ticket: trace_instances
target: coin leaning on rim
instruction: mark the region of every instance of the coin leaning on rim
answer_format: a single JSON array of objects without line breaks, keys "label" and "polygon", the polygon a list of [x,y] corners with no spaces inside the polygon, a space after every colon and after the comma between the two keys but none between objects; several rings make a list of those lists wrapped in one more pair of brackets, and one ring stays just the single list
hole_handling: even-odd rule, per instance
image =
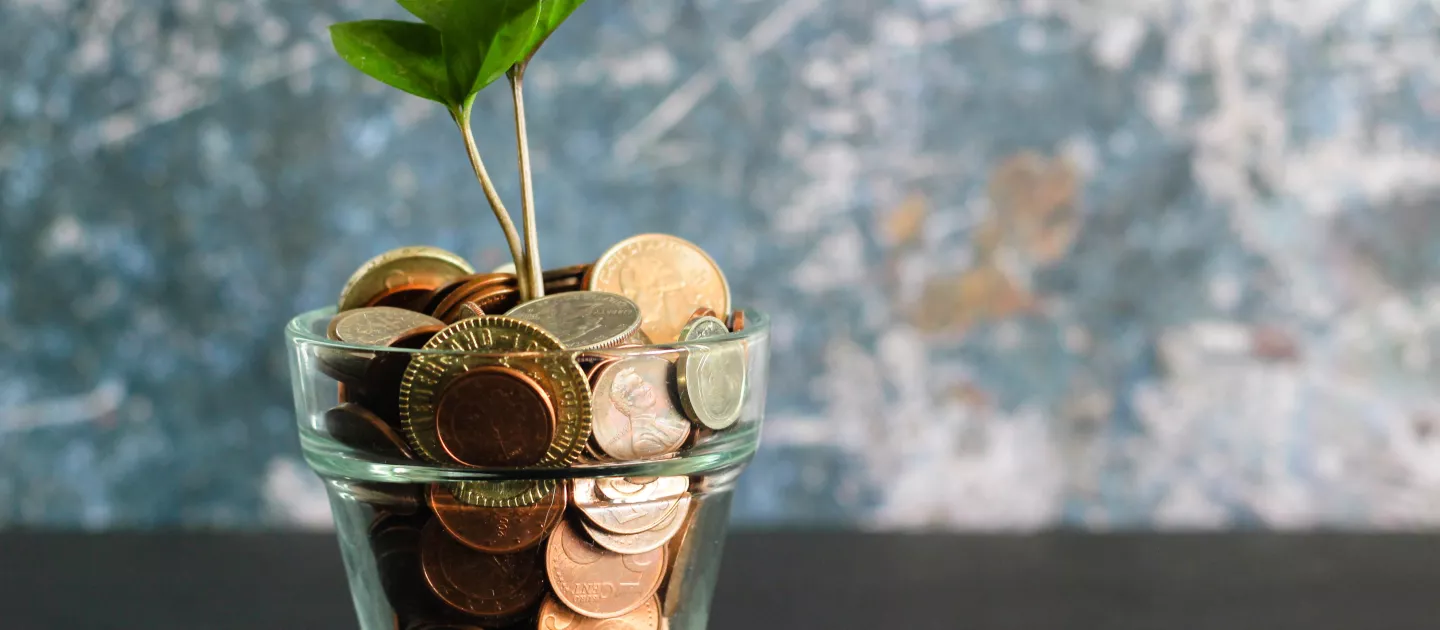
[{"label": "coin leaning on rim", "polygon": [[369,305],[376,298],[401,287],[438,288],[459,277],[475,273],[471,265],[458,255],[439,248],[427,246],[407,246],[387,251],[362,264],[348,280],[342,289],[338,303],[338,311],[344,311]]},{"label": "coin leaning on rim", "polygon": [[696,245],[678,237],[661,234],[642,234],[621,241],[602,254],[587,273],[585,287],[591,290],[618,293],[636,302],[644,315],[641,328],[655,343],[668,343],[677,340],[680,331],[696,309],[703,307],[719,312],[729,312],[730,292],[724,274],[712,258]]},{"label": "coin leaning on rim", "polygon": [[572,350],[593,350],[613,347],[622,343],[640,327],[642,319],[640,308],[635,302],[624,296],[602,291],[581,291],[550,295],[520,304],[505,314],[510,317],[534,323],[559,338],[565,347]]},{"label": "coin leaning on rim", "polygon": [[747,371],[743,347],[736,341],[720,341],[709,344],[691,342],[729,335],[730,331],[724,322],[714,317],[706,316],[691,321],[681,332],[681,341],[688,343],[685,357],[677,363],[677,382],[679,398],[689,416],[709,429],[720,430],[731,426],[740,417],[746,387]]}]

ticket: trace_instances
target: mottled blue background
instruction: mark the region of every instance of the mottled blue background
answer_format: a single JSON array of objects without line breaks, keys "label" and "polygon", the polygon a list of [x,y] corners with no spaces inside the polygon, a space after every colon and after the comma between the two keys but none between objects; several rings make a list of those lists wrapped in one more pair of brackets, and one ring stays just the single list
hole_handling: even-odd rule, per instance
[{"label": "mottled blue background", "polygon": [[[552,39],[527,77],[545,261],[552,266],[591,260],[610,243],[642,230],[677,233],[704,245],[727,270],[737,300],[775,314],[767,440],[736,501],[739,523],[842,523],[872,528],[1421,527],[1440,523],[1440,79],[1440,18],[1429,0],[1114,1],[852,0],[593,0]],[[365,79],[333,57],[324,28],[334,20],[403,15],[386,0],[13,0],[0,7],[0,525],[75,527],[285,527],[328,523],[318,483],[298,459],[280,329],[290,314],[328,303],[354,266],[389,247],[422,242],[461,251],[483,268],[504,261],[503,245],[443,110]],[[515,197],[508,101],[502,89],[481,96],[478,138],[508,197]]]}]

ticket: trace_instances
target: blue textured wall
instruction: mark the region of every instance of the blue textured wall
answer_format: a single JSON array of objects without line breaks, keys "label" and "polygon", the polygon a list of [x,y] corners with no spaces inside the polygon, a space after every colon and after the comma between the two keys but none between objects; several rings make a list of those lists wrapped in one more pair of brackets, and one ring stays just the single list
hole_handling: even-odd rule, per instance
[{"label": "blue textured wall", "polygon": [[[1440,524],[1440,102],[1440,18],[1428,0],[1117,1],[593,0],[547,45],[527,82],[546,262],[581,263],[630,233],[665,230],[699,241],[728,271],[737,300],[775,313],[775,343],[767,440],[736,504],[744,523],[843,521],[871,527],[1398,527]],[[417,242],[453,248],[487,267],[505,256],[452,127],[440,108],[373,83],[334,58],[323,30],[331,21],[402,14],[385,0],[21,0],[0,5],[0,526],[280,526],[326,522],[318,485],[298,458],[279,331],[290,314],[327,303],[354,266],[383,249]],[[481,97],[480,143],[513,198],[508,100],[500,90]]]}]

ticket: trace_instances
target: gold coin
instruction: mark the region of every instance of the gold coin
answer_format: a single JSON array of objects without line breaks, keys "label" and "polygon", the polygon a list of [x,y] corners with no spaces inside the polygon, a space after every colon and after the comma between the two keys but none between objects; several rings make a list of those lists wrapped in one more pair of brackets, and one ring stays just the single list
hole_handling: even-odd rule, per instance
[{"label": "gold coin", "polygon": [[633,555],[618,554],[598,546],[584,538],[570,522],[562,522],[551,535],[546,550],[546,571],[555,594],[568,608],[587,617],[598,619],[610,619],[622,616],[653,600],[666,570],[666,551],[664,547]]},{"label": "gold coin", "polygon": [[589,390],[585,374],[571,354],[564,352],[559,341],[533,324],[502,316],[485,315],[461,320],[439,332],[422,349],[444,353],[424,352],[415,354],[402,377],[399,395],[402,423],[407,439],[421,457],[435,462],[457,463],[446,451],[436,429],[436,413],[441,393],[450,383],[476,367],[498,366],[517,370],[535,381],[549,397],[554,409],[555,421],[553,438],[536,467],[563,467],[578,461],[589,438],[591,426]]},{"label": "gold coin", "polygon": [[653,597],[634,610],[619,617],[604,620],[587,618],[571,610],[553,596],[548,596],[540,607],[538,630],[659,630],[663,625],[658,599]]},{"label": "gold coin", "polygon": [[375,299],[402,287],[436,289],[460,277],[474,273],[473,268],[460,256],[445,250],[428,246],[410,246],[387,251],[364,263],[349,279],[342,289],[338,305],[338,312],[370,305]]},{"label": "gold coin", "polygon": [[650,339],[659,344],[676,341],[682,328],[696,309],[703,307],[719,312],[729,312],[730,294],[726,279],[717,264],[699,247],[681,238],[662,234],[642,234],[625,240],[613,246],[599,258],[587,275],[587,289],[622,294],[639,305],[643,318],[641,328]]},{"label": "gold coin", "polygon": [[[746,358],[743,346],[732,340],[687,345],[685,357],[676,366],[679,399],[690,418],[713,430],[721,430],[730,426],[739,419],[742,410],[747,378]],[[714,317],[701,317],[687,324],[680,334],[683,343],[731,334],[724,322]]]}]

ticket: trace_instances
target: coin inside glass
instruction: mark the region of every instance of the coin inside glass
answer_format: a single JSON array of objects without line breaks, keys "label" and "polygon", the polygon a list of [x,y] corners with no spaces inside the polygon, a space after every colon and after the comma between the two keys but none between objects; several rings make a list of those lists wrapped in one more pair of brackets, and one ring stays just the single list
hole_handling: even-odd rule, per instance
[{"label": "coin inside glass", "polygon": [[410,246],[387,251],[364,263],[351,277],[342,289],[337,310],[342,312],[377,302],[377,298],[402,287],[415,288],[421,287],[438,288],[459,277],[474,273],[473,268],[460,256],[442,249],[428,246]]},{"label": "coin inside glass", "polygon": [[587,617],[602,619],[616,618],[639,608],[654,597],[666,568],[666,551],[664,547],[633,555],[618,554],[598,546],[583,537],[570,522],[562,522],[551,536],[546,547],[546,571],[558,599],[570,609]]},{"label": "coin inside glass", "polygon": [[[747,377],[744,348],[739,344],[731,340],[704,344],[690,343],[686,349],[686,356],[677,363],[677,380],[679,397],[688,416],[710,429],[720,430],[728,427],[738,420],[742,409]],[[702,317],[691,322],[682,330],[681,340],[687,342],[728,335],[730,331],[723,322],[713,317]]]},{"label": "coin inside glass", "polygon": [[413,459],[414,455],[403,438],[381,418],[361,405],[353,403],[344,403],[326,411],[324,418],[326,431],[335,440],[352,448],[375,456],[402,459]]},{"label": "coin inside glass", "polygon": [[507,554],[490,554],[467,547],[452,537],[436,519],[425,525],[421,535],[420,558],[425,580],[440,599],[454,608],[470,614],[488,617],[511,616],[522,612],[539,602],[545,591],[545,556],[543,547]]},{"label": "coin inside glass", "polygon": [[597,544],[616,553],[627,554],[640,553],[663,546],[672,539],[686,522],[692,500],[688,493],[681,496],[675,507],[669,511],[663,519],[652,528],[635,534],[616,534],[599,527],[586,520],[580,521],[590,538]]},{"label": "coin inside glass", "polygon": [[568,503],[568,494],[564,487],[555,488],[534,505],[511,507],[486,507],[470,505],[460,501],[445,485],[433,484],[428,491],[428,500],[436,519],[458,540],[472,548],[490,553],[511,553],[535,546],[560,522]]},{"label": "coin inside glass", "polygon": [[618,534],[635,534],[652,529],[663,521],[679,504],[681,494],[656,494],[643,501],[627,502],[609,501],[597,492],[595,479],[574,479],[572,483],[572,501],[584,517],[603,529]]},{"label": "coin inside glass", "polygon": [[592,411],[592,430],[598,446],[607,455],[623,462],[656,457],[674,452],[684,444],[692,427],[671,397],[673,364],[662,356],[637,355],[599,366],[594,375],[591,399]]},{"label": "coin inside glass", "polygon": [[554,411],[547,395],[536,381],[523,372],[503,366],[483,366],[471,370],[452,380],[440,394],[435,413],[435,429],[442,448],[459,463],[475,466],[523,466],[535,464],[545,456],[554,434]]},{"label": "coin inside glass", "polygon": [[594,619],[583,616],[568,608],[555,597],[550,596],[542,603],[539,613],[539,630],[660,630],[663,622],[658,597],[653,597],[635,609],[619,617],[608,619]]},{"label": "coin inside glass", "polygon": [[729,312],[730,297],[728,285],[718,265],[699,246],[677,237],[660,234],[641,234],[615,244],[598,259],[584,281],[588,289],[621,294],[636,302],[643,313],[642,327],[649,337],[660,344],[677,340],[682,327],[697,308],[707,307],[717,312]]},{"label": "coin inside glass", "polygon": [[641,309],[631,300],[621,295],[599,291],[583,291],[550,295],[520,304],[509,311],[505,315],[536,324],[560,339],[566,348],[574,350],[589,350],[612,347],[623,342],[641,326]]}]

